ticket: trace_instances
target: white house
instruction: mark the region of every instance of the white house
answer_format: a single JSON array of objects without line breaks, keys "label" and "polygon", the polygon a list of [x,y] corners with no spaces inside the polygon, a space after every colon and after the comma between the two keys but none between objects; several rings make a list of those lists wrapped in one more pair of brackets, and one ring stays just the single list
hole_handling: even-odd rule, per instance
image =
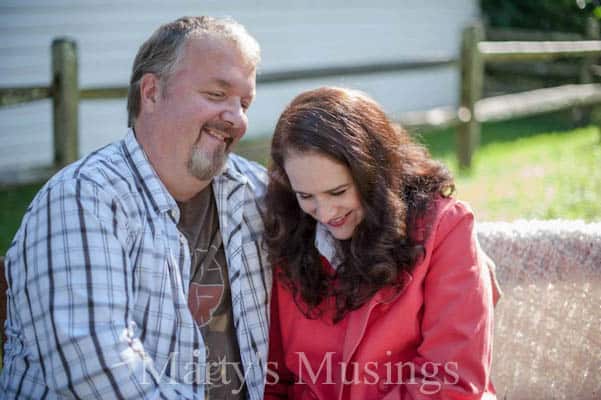
[{"label": "white house", "polygon": [[[262,45],[261,73],[291,69],[410,60],[414,61],[457,57],[462,29],[479,15],[477,0],[424,1],[420,0],[279,0],[6,0],[1,0],[0,8],[0,87],[49,85],[51,64],[50,45],[53,38],[67,36],[77,40],[79,52],[79,81],[81,87],[127,85],[133,59],[139,45],[159,25],[183,15],[200,15],[231,16],[246,26]],[[375,97],[393,115],[400,112],[458,104],[458,70],[453,67],[439,67],[433,69],[316,79],[258,86],[256,100],[249,112],[249,136],[269,135],[284,105],[302,90],[326,84],[342,85],[363,90]],[[51,101],[37,102],[0,109],[0,169],[7,170],[50,164],[52,159]],[[125,100],[93,100],[80,103],[80,149],[81,155],[124,135],[126,123]]]}]

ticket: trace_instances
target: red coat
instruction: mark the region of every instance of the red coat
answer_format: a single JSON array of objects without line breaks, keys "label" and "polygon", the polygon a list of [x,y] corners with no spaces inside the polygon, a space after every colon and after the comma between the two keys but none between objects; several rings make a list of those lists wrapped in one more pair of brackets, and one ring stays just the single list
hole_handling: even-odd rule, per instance
[{"label": "red coat", "polygon": [[288,290],[275,279],[272,293],[269,361],[265,399],[318,399],[328,400],[357,399],[496,399],[490,377],[493,330],[493,305],[490,275],[476,244],[473,215],[467,205],[451,199],[437,201],[436,218],[426,245],[426,255],[407,278],[408,283],[399,294],[388,288],[382,290],[360,308],[350,313],[337,325],[326,319],[313,320],[305,318],[295,304]]}]

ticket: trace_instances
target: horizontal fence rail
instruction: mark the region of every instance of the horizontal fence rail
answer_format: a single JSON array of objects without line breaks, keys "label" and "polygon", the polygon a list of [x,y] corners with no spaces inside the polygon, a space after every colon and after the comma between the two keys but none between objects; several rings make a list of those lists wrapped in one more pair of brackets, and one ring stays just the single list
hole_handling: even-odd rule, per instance
[{"label": "horizontal fence rail", "polygon": [[539,89],[521,93],[498,96],[486,98],[479,100],[476,105],[476,119],[481,122],[490,122],[506,120],[532,115],[540,114],[564,110],[578,106],[590,106],[601,104],[601,84],[585,84],[575,85],[564,85],[551,88]]},{"label": "horizontal fence rail", "polygon": [[93,100],[97,100],[99,99],[104,100],[115,99],[119,99],[127,97],[128,93],[128,86],[115,86],[113,87],[109,87],[87,88],[79,90],[79,95],[80,99]]},{"label": "horizontal fence rail", "polygon": [[0,107],[9,106],[51,98],[52,96],[52,91],[50,87],[42,86],[34,86],[30,87],[8,88],[0,88]]},{"label": "horizontal fence rail", "polygon": [[539,41],[524,42],[520,41],[506,42],[490,42],[484,41],[478,43],[478,50],[481,54],[484,60],[488,62],[528,60],[549,60],[564,57],[578,57],[595,56],[601,54],[601,41],[587,40],[589,41],[558,41],[554,42],[544,41]]},{"label": "horizontal fence rail", "polygon": [[[257,78],[257,84],[274,84],[302,80],[319,79],[323,78],[372,74],[395,73],[406,71],[458,66],[459,60],[452,58],[431,58],[422,60],[394,61],[361,64],[352,66],[336,65],[314,68],[290,69],[281,71],[259,72]],[[38,87],[0,88],[0,107],[50,98],[53,96],[51,87],[38,86]],[[108,87],[100,87],[80,88],[79,93],[79,98],[84,100],[119,99],[127,97],[128,91],[128,86],[112,86]]]},{"label": "horizontal fence rail", "polygon": [[259,73],[257,77],[257,83],[261,84],[280,83],[299,80],[304,80],[353,75],[392,73],[421,69],[445,67],[453,67],[457,65],[458,60],[453,58],[440,58],[434,59],[384,62],[378,63],[370,63],[347,66],[343,65],[330,66],[307,69],[295,69],[278,72],[271,72]]},{"label": "horizontal fence rail", "polygon": [[[280,71],[266,72],[259,72],[257,76],[257,84],[275,84],[301,80],[319,79],[323,78],[372,74],[395,73],[419,69],[424,69],[446,67],[455,67],[458,63],[458,59],[448,58],[406,61],[395,61],[375,63],[369,63],[349,66],[341,65],[336,65],[307,69],[292,69]],[[128,90],[127,86],[116,86],[114,87],[88,88],[80,90],[80,98],[85,99],[114,99],[126,97]]]}]

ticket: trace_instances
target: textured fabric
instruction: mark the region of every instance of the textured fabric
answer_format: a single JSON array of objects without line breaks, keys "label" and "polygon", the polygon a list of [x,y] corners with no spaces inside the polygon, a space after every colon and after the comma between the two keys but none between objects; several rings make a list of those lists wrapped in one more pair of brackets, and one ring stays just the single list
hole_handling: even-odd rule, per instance
[{"label": "textured fabric", "polygon": [[504,293],[495,310],[495,354],[493,360],[492,376],[500,398],[523,400],[538,399],[577,400],[597,400],[601,398],[601,223],[585,223],[581,221],[559,220],[543,221],[521,220],[513,222],[482,223],[478,225],[478,234],[482,246],[497,264],[497,275]]},{"label": "textured fabric", "polygon": [[191,279],[188,300],[190,310],[201,331],[204,340],[207,365],[207,371],[205,389],[205,400],[233,400],[244,399],[246,395],[242,377],[235,368],[241,365],[240,352],[235,330],[227,265],[221,234],[219,230],[219,217],[213,194],[212,187],[209,186],[185,203],[178,202],[180,213],[178,228],[186,237],[191,256]]},{"label": "textured fabric", "polygon": [[[177,205],[158,178],[130,130],[123,140],[104,147],[61,171],[42,188],[31,204],[7,254],[6,271],[8,282],[9,317],[6,326],[8,341],[4,348],[4,363],[0,384],[1,398],[28,398],[135,399],[148,398],[181,399],[203,399],[204,354],[202,337],[187,306],[190,268],[190,255],[185,241],[176,227],[179,216]],[[260,251],[261,221],[256,200],[264,192],[266,177],[263,168],[232,155],[224,172],[212,181],[229,268],[235,322],[250,399],[261,398],[266,350],[268,293],[271,283],[270,272]]]},{"label": "textured fabric", "polygon": [[490,369],[492,353],[493,315],[492,289],[488,268],[482,259],[476,242],[471,211],[462,203],[448,199],[439,201],[432,230],[425,246],[425,256],[404,279],[405,285],[400,292],[390,288],[383,289],[359,309],[350,312],[341,322],[334,324],[327,317],[313,320],[304,317],[288,290],[275,279],[271,307],[273,320],[270,333],[269,371],[267,376],[266,399],[288,398],[293,399],[401,399],[405,400],[426,399],[496,399],[490,378]]}]

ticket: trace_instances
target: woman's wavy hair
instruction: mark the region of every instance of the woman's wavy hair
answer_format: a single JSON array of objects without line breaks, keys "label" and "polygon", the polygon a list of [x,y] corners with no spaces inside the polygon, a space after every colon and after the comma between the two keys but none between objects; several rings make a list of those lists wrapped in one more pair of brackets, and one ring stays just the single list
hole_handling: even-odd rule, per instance
[{"label": "woman's wavy hair", "polygon": [[[398,126],[393,125],[379,105],[365,94],[353,90],[330,87],[323,87],[300,94],[287,107],[278,120],[272,142],[265,216],[265,241],[270,261],[277,266],[278,276],[291,291],[298,306],[308,318],[320,318],[324,313],[324,300],[330,299],[335,306],[330,311],[334,322],[340,321],[347,313],[360,307],[382,288],[391,286],[401,290],[403,283],[403,271],[410,273],[424,252],[424,242],[427,236],[427,214],[437,196],[449,197],[454,190],[453,178],[442,164],[432,159],[425,147],[412,141],[408,134]],[[316,221],[301,210],[284,169],[285,162],[290,153],[310,153],[323,155],[348,167],[360,194],[364,217],[349,240],[337,242],[338,250],[344,258],[334,274],[325,269],[314,245]]]}]

